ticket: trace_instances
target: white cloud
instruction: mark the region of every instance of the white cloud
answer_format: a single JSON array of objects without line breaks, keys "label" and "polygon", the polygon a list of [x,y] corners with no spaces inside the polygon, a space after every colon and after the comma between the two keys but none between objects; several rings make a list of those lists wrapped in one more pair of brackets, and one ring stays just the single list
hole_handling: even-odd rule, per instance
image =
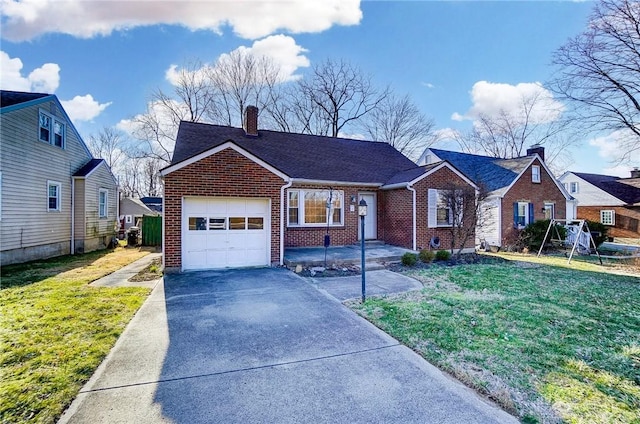
[{"label": "white cloud", "polygon": [[359,0],[333,0],[311,1],[306,0],[216,1],[143,0],[114,2],[110,1],[57,0],[1,0],[0,6],[3,22],[2,37],[14,41],[25,41],[46,33],[62,33],[81,38],[89,38],[100,35],[105,36],[115,31],[160,24],[181,25],[193,30],[207,30],[220,33],[227,24],[240,38],[257,39],[278,31],[297,33],[321,32],[335,25],[354,25],[359,23],[362,17]]},{"label": "white cloud", "polygon": [[450,140],[455,140],[459,137],[459,132],[456,130],[452,128],[444,128],[434,131],[434,139],[436,142]]},{"label": "white cloud", "polygon": [[60,101],[72,121],[91,121],[109,106],[111,102],[101,104],[97,101],[89,94],[82,96],[75,96],[72,100],[64,101]]},{"label": "white cloud", "polygon": [[523,116],[525,109],[530,108],[529,123],[540,123],[551,122],[559,118],[565,106],[553,98],[553,94],[538,82],[528,83],[520,83],[516,85],[479,81],[474,84],[470,93],[472,104],[471,108],[464,114],[456,112],[452,115],[452,119],[457,121],[466,120],[474,120],[482,116],[491,118],[506,113],[514,117]]},{"label": "white cloud", "polygon": [[[588,141],[589,145],[597,148],[599,156],[607,161],[616,162],[620,161],[623,155],[627,154],[628,156],[625,161],[632,165],[636,166],[640,165],[640,149],[633,148],[637,136],[629,130],[618,130],[604,136],[594,138]],[[616,169],[621,167],[614,167]]]},{"label": "white cloud", "polygon": [[20,58],[11,58],[5,51],[0,51],[0,88],[8,90],[51,93],[56,91],[59,86],[60,80],[59,71],[60,73],[60,66],[54,63],[46,63],[40,67],[33,70],[26,77],[22,75],[23,63]]},{"label": "white cloud", "polygon": [[427,88],[431,89],[435,87],[434,84],[427,82],[421,82],[421,85]]}]

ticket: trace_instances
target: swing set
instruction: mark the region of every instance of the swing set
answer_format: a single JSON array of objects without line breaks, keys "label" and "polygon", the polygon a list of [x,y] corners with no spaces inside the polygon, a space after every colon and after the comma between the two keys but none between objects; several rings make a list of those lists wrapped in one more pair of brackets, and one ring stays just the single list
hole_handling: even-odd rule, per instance
[{"label": "swing set", "polygon": [[[590,255],[592,246],[602,266],[602,260],[586,220],[580,219],[551,219],[543,240],[537,255],[539,258],[548,238],[550,243],[555,246],[567,248],[571,245],[571,251],[568,258],[568,264],[570,263],[573,256],[576,251],[580,254],[585,255]],[[567,234],[566,238],[562,238],[558,229],[561,225],[567,230]]]}]

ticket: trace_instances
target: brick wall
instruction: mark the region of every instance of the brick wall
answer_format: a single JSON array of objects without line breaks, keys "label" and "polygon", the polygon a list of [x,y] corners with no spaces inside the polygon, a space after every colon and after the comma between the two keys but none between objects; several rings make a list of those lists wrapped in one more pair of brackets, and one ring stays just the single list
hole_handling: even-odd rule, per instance
[{"label": "brick wall", "polygon": [[514,227],[513,208],[513,202],[522,202],[533,203],[534,216],[533,221],[544,219],[544,213],[542,210],[544,203],[555,203],[555,218],[560,219],[566,218],[566,200],[559,188],[555,185],[553,176],[549,175],[542,166],[540,168],[541,176],[540,183],[532,183],[531,166],[534,165],[542,165],[537,158],[506,194],[502,200],[502,245],[512,245],[517,239],[520,231]]},{"label": "brick wall", "polygon": [[181,237],[182,197],[187,196],[236,197],[271,198],[271,259],[276,264],[280,259],[280,189],[284,184],[283,180],[269,171],[241,155],[232,149],[226,149],[216,154],[184,167],[167,175],[164,181],[164,244],[165,268],[181,268]]},{"label": "brick wall", "polygon": [[[448,168],[442,168],[415,184],[416,196],[416,224],[417,230],[416,241],[417,249],[429,248],[431,237],[440,237],[440,247],[448,250],[451,246],[452,235],[450,227],[428,228],[428,188],[447,190],[457,187],[470,187],[465,181]],[[406,188],[390,190],[384,192],[384,204],[382,220],[385,224],[383,239],[386,243],[413,249],[412,231],[413,229],[412,192]],[[464,245],[465,249],[474,247],[475,234],[472,234]],[[465,218],[465,227],[472,226],[472,212],[463,214]]]},{"label": "brick wall", "polygon": [[[335,191],[339,190],[344,192],[344,226],[332,226],[328,228],[332,246],[345,245],[354,244],[358,242],[358,234],[360,227],[360,221],[357,211],[358,193],[363,192],[376,192],[375,189],[365,187],[343,186],[330,186]],[[303,227],[285,226],[285,247],[299,247],[324,246],[324,237],[327,232],[327,225],[318,227]],[[300,189],[329,190],[329,186],[309,185],[304,185],[296,184],[287,190]],[[380,218],[381,208],[380,195],[378,192],[377,197],[377,208],[378,212],[377,227],[378,239],[380,239],[382,222]],[[355,199],[355,203],[350,202],[353,195]],[[349,210],[351,205],[354,205],[354,211]]]},{"label": "brick wall", "polygon": [[640,208],[626,207],[620,206],[616,207],[602,206],[577,206],[577,218],[591,220],[589,221],[601,222],[600,210],[615,210],[615,226],[610,226],[607,235],[611,237],[640,238]]}]

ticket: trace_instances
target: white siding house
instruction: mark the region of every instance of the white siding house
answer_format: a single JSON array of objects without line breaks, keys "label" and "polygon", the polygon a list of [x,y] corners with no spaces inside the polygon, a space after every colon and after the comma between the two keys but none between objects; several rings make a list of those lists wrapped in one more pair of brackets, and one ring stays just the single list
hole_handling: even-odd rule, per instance
[{"label": "white siding house", "polygon": [[[86,250],[84,244],[91,243],[91,250],[105,246],[113,232],[116,216],[117,184],[105,162],[93,158],[55,95],[5,91],[1,91],[0,124],[0,241],[0,264],[4,265],[60,255]],[[89,200],[93,195],[97,199],[96,184],[114,193],[110,212],[103,218],[98,230],[89,236],[86,231],[93,208]],[[90,164],[101,171],[81,178],[73,178],[75,174]],[[85,184],[76,184],[78,179],[82,179]],[[74,245],[78,245],[81,249],[72,250]]]}]

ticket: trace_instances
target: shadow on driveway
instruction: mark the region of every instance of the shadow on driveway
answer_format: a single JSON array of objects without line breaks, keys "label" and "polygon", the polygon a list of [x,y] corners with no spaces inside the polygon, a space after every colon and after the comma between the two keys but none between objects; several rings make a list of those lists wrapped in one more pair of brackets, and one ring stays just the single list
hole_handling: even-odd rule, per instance
[{"label": "shadow on driveway", "polygon": [[289,271],[282,269],[249,269],[212,272],[197,272],[166,276],[163,286],[157,287],[108,356],[60,422],[112,423],[117,422],[231,423],[264,422],[332,422],[357,423],[383,422],[492,423],[517,422],[514,418],[479,398],[474,392],[447,377],[413,352]]}]

